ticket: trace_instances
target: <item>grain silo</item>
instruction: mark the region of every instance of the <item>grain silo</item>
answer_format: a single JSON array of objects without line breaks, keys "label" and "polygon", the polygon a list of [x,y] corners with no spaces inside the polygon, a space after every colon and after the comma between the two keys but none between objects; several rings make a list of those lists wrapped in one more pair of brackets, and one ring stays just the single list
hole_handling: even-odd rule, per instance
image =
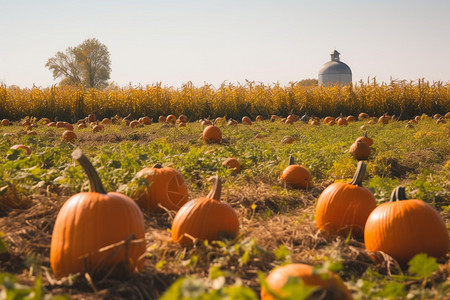
[{"label": "grain silo", "polygon": [[346,64],[340,61],[339,57],[340,53],[335,50],[331,55],[331,61],[325,63],[319,71],[318,80],[318,84],[321,85],[327,86],[331,84],[337,84],[346,85],[352,82],[352,73],[350,67]]}]

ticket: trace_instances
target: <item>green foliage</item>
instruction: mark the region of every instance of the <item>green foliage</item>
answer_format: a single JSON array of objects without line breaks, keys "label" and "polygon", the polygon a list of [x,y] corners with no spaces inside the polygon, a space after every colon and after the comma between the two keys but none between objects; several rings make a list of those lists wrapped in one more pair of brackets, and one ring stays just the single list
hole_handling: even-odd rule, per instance
[{"label": "green foliage", "polygon": [[430,277],[433,273],[439,269],[439,267],[436,261],[436,258],[432,257],[428,257],[426,254],[422,253],[418,254],[411,259],[408,263],[409,267],[408,271],[412,274],[417,276],[421,278],[425,278]]},{"label": "green foliage", "polygon": [[0,255],[7,252],[7,247],[6,243],[3,238],[4,238],[4,234],[1,230],[0,233]]}]

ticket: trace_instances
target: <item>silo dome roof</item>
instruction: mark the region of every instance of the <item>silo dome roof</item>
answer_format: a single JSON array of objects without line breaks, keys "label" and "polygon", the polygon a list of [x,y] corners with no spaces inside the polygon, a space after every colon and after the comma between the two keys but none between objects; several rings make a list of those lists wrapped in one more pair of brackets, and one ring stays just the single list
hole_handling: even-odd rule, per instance
[{"label": "silo dome roof", "polygon": [[350,67],[346,64],[340,61],[330,61],[326,63],[325,63],[319,71],[319,75],[328,74],[352,74]]}]

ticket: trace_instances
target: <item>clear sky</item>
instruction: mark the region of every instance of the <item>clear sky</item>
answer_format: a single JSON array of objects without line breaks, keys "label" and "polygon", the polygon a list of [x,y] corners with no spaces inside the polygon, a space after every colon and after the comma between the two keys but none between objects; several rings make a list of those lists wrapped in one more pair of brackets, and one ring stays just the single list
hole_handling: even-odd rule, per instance
[{"label": "clear sky", "polygon": [[349,65],[353,73],[353,82],[375,77],[379,81],[389,82],[390,78],[410,80],[421,78],[431,81],[450,82],[450,0],[383,0],[373,1],[363,0],[343,1],[319,0],[229,0],[225,1],[205,0],[120,0],[79,0],[75,1],[55,0],[0,0],[0,82],[21,87],[41,86],[46,87],[58,82],[44,64],[58,51],[63,51],[70,46],[76,46],[89,38],[96,38],[109,48],[112,64],[111,80],[121,86],[162,82],[163,86],[179,87],[190,80],[196,87],[207,83],[216,86],[223,82],[244,83],[245,79],[268,84],[278,82],[282,85],[308,78],[317,78],[320,67],[330,59],[330,53],[335,49],[341,53],[341,60]]}]

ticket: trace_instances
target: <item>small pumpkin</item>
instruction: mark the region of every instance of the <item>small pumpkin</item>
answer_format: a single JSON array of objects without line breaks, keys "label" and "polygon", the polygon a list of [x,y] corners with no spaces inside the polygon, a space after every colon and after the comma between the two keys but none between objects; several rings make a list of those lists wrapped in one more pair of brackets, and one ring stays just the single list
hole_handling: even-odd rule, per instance
[{"label": "small pumpkin", "polygon": [[204,127],[211,125],[213,125],[211,121],[209,119],[205,119],[201,121],[201,125]]},{"label": "small pumpkin", "polygon": [[356,159],[360,161],[363,160],[367,160],[370,155],[371,151],[370,147],[365,143],[361,140],[357,140],[350,146],[349,153],[353,155]]},{"label": "small pumpkin", "polygon": [[296,140],[291,136],[285,136],[281,139],[281,143],[284,144],[291,144]]},{"label": "small pumpkin", "polygon": [[112,124],[112,123],[111,119],[107,118],[103,118],[101,122],[99,123],[103,125],[108,125]]},{"label": "small pumpkin", "polygon": [[219,127],[212,125],[208,125],[203,131],[203,140],[208,144],[216,143],[220,143],[222,140],[222,133]]},{"label": "small pumpkin", "polygon": [[92,122],[96,122],[97,120],[96,115],[94,113],[90,113],[87,118],[87,120],[89,123]]},{"label": "small pumpkin", "polygon": [[346,117],[346,120],[349,122],[355,122],[356,120],[356,118],[352,115],[350,115]]},{"label": "small pumpkin", "polygon": [[281,180],[286,184],[294,188],[301,189],[306,189],[312,186],[312,177],[308,169],[301,165],[295,164],[294,159],[291,155],[289,161],[289,167],[285,168],[281,175]]},{"label": "small pumpkin", "polygon": [[118,265],[122,265],[125,272],[131,273],[142,270],[144,262],[144,255],[146,248],[144,219],[141,211],[134,201],[125,195],[114,192],[106,192],[95,169],[81,150],[77,149],[72,153],[72,157],[79,162],[87,174],[89,181],[90,191],[76,194],[71,197],[64,203],[57,216],[52,235],[50,250],[50,261],[52,270],[57,277],[63,277],[71,274],[83,272],[94,273],[99,272],[103,273],[115,269]]},{"label": "small pumpkin", "polygon": [[[310,265],[299,263],[292,263],[294,264],[289,264],[273,269],[266,278],[266,282],[268,286],[272,291],[281,296],[280,299],[285,299],[289,295],[284,295],[282,288],[287,282],[290,277],[298,277],[306,286],[317,287],[318,289],[312,293],[308,299],[316,299],[315,294],[320,295],[320,299],[337,299],[348,300],[353,299],[351,293],[345,285],[339,276],[331,272],[329,272],[323,276],[314,272],[314,268]],[[261,300],[274,300],[274,299],[264,286],[261,289]]]},{"label": "small pumpkin", "polygon": [[149,168],[148,167],[143,169],[136,174],[136,178],[144,177],[147,181],[149,185],[143,194],[137,197],[132,198],[138,198],[137,201],[140,207],[146,210],[154,212],[161,212],[165,211],[162,207],[169,210],[174,210],[176,211],[188,201],[188,189],[182,174],[176,169],[169,167],[164,167],[160,164],[155,164],[153,167]]},{"label": "small pumpkin", "polygon": [[237,126],[238,124],[238,122],[236,120],[232,119],[230,119],[227,124],[229,126]]},{"label": "small pumpkin", "polygon": [[99,125],[94,125],[92,128],[92,132],[100,132],[104,130],[104,128],[102,124],[97,124]]},{"label": "small pumpkin", "polygon": [[263,121],[263,117],[260,115],[258,115],[255,119],[255,121],[259,122]]},{"label": "small pumpkin", "polygon": [[386,112],[384,115],[383,113],[383,115],[379,117],[378,122],[378,123],[383,124],[385,125],[389,123],[390,119],[390,118],[387,114]]},{"label": "small pumpkin", "polygon": [[61,140],[68,142],[72,142],[73,140],[77,139],[77,136],[75,132],[71,130],[66,130],[62,133],[61,138]]},{"label": "small pumpkin", "polygon": [[364,227],[369,214],[376,208],[376,201],[371,191],[361,184],[365,174],[366,166],[364,162],[360,161],[354,176],[350,183],[340,182],[336,182],[328,186],[321,194],[318,199],[316,207],[316,215],[315,217],[318,229],[323,230],[331,234],[346,235],[351,231],[352,237],[362,237],[364,233]]},{"label": "small pumpkin", "polygon": [[251,120],[248,116],[244,116],[241,121],[242,121],[242,124],[247,125],[252,125],[252,121]]},{"label": "small pumpkin", "polygon": [[273,122],[274,122],[279,119],[280,119],[280,117],[276,115],[271,115],[270,121]]},{"label": "small pumpkin", "polygon": [[241,168],[241,166],[239,162],[236,158],[230,157],[232,158],[227,158],[224,162],[223,160],[222,166],[227,167],[233,169],[233,170],[235,173],[239,173]]},{"label": "small pumpkin", "polygon": [[398,186],[392,193],[390,201],[379,205],[370,215],[367,220],[364,233],[365,243],[366,249],[370,251],[383,251],[397,260],[400,264],[404,265],[417,254],[424,253],[437,258],[445,256],[448,250],[449,234],[446,226],[440,215],[432,206],[421,200],[415,199],[411,199],[407,200],[404,187]]},{"label": "small pumpkin", "polygon": [[166,119],[166,123],[173,124],[175,124],[177,119],[175,115],[171,114],[167,116]]},{"label": "small pumpkin", "polygon": [[324,123],[327,124],[332,121],[335,121],[335,118],[330,116],[328,116],[324,118]]},{"label": "small pumpkin", "polygon": [[362,121],[368,119],[370,117],[367,113],[361,112],[358,116],[358,120]]},{"label": "small pumpkin", "polygon": [[140,124],[138,120],[134,120],[129,123],[129,127],[133,129],[136,128],[143,126],[141,124],[141,122]]},{"label": "small pumpkin", "polygon": [[159,115],[158,122],[161,123],[165,123],[166,121],[166,117],[161,115],[160,117]]},{"label": "small pumpkin", "polygon": [[198,198],[190,201],[180,208],[173,221],[171,229],[172,236],[172,240],[184,246],[191,245],[195,239],[211,241],[218,240],[223,237],[234,237],[239,231],[240,222],[237,215],[233,208],[228,204],[220,201],[221,191],[222,188],[220,178],[217,176],[212,177],[213,185],[209,194],[205,197]]},{"label": "small pumpkin", "polygon": [[347,118],[346,120],[344,117],[342,117],[340,118],[336,121],[337,125],[342,126],[347,126],[348,124]]},{"label": "small pumpkin", "polygon": [[2,119],[1,124],[3,126],[8,126],[12,123],[7,119]]},{"label": "small pumpkin", "polygon": [[87,128],[86,124],[83,122],[81,124],[80,122],[77,126],[77,129],[80,129]]},{"label": "small pumpkin", "polygon": [[27,155],[29,155],[33,152],[32,151],[28,146],[21,144],[18,144],[14,145],[9,149],[16,150],[22,149],[26,151]]},{"label": "small pumpkin", "polygon": [[179,116],[178,119],[183,123],[187,123],[188,121],[188,119],[186,115],[183,114]]}]

